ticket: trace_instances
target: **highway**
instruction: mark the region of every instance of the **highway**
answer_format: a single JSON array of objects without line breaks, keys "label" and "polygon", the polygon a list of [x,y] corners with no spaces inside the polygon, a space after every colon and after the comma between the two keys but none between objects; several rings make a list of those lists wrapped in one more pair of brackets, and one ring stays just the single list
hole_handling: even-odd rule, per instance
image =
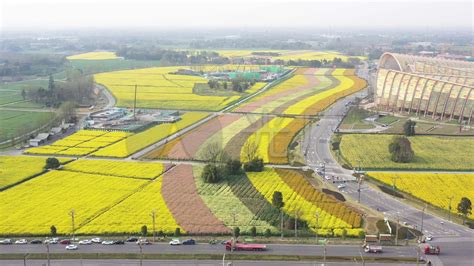
[{"label": "highway", "polygon": [[[320,167],[321,163],[324,163],[327,176],[337,176],[349,181],[346,185],[342,192],[356,201],[359,195],[357,182],[350,182],[355,180],[351,170],[344,169],[336,160],[330,151],[330,140],[342,119],[345,115],[349,108],[346,104],[350,101],[353,101],[355,97],[363,97],[367,95],[367,89],[342,99],[334,104],[323,113],[319,122],[312,125],[306,132],[303,142],[303,151],[305,155],[307,165],[313,168]],[[472,230],[460,225],[450,222],[438,217],[424,213],[423,229],[424,235],[430,235],[434,236],[433,244],[439,244],[442,248],[442,256],[437,257],[429,256],[436,265],[474,265],[474,234]],[[402,201],[386,194],[382,192],[370,185],[363,183],[361,186],[361,204],[378,211],[384,216],[394,221],[406,222],[419,230],[421,227],[421,221],[422,211],[413,207]],[[365,79],[368,79],[368,72],[366,70],[360,72]]]},{"label": "highway", "polygon": [[[164,254],[221,254],[225,253],[224,246],[220,244],[212,245],[205,243],[193,245],[170,246],[168,243],[155,243],[157,244],[142,246],[143,253]],[[297,245],[295,244],[271,244],[267,246],[267,250],[262,252],[241,251],[233,253],[250,254],[292,255],[323,256],[324,252],[324,246],[320,246],[304,244]],[[49,245],[51,253],[123,253],[139,253],[141,248],[136,244],[128,243],[124,245],[102,245],[98,244],[88,245],[80,245],[78,250],[72,251],[66,251],[64,245],[59,244]],[[11,253],[18,253],[22,254],[31,253],[46,253],[46,246],[41,244],[37,245],[28,244],[26,245],[0,245],[0,254]],[[369,254],[363,253],[364,257],[374,256],[395,257],[404,257],[411,258],[416,257],[416,251],[414,247],[408,246],[392,247],[386,246],[383,255],[377,254]],[[358,256],[362,250],[360,246],[350,245],[326,245],[326,256]]]}]

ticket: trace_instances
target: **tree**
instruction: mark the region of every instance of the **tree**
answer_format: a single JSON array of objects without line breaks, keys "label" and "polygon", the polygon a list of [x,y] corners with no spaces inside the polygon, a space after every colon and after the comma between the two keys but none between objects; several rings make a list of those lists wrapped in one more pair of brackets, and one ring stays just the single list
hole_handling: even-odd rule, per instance
[{"label": "tree", "polygon": [[59,116],[63,119],[69,122],[75,122],[76,120],[76,112],[75,105],[74,103],[70,101],[66,101],[61,104],[59,108]]},{"label": "tree", "polygon": [[237,174],[240,172],[242,165],[240,161],[241,160],[234,159],[230,159],[226,161],[225,170],[226,168],[226,173],[229,174],[234,175],[232,174]]},{"label": "tree", "polygon": [[240,228],[239,227],[235,227],[233,231],[234,237],[237,238],[240,236]]},{"label": "tree", "polygon": [[57,158],[51,157],[52,158],[47,158],[46,160],[46,164],[44,168],[47,169],[55,169],[59,168],[60,164],[59,160]]},{"label": "tree", "polygon": [[51,235],[54,237],[55,235],[56,237],[57,231],[57,230],[55,226],[53,224],[50,228]]},{"label": "tree", "polygon": [[389,151],[391,155],[391,160],[395,162],[402,163],[407,163],[413,160],[414,156],[414,152],[412,148],[411,149],[411,144],[408,138],[404,137],[394,137],[392,141],[389,145]]},{"label": "tree", "polygon": [[280,226],[281,236],[283,239],[283,215],[282,208],[283,208],[285,204],[283,200],[283,196],[281,192],[279,191],[274,191],[272,198],[272,203],[275,207],[279,209],[280,215]]},{"label": "tree", "polygon": [[252,237],[256,237],[257,233],[257,230],[255,226],[251,227],[251,235]]},{"label": "tree", "polygon": [[285,204],[283,200],[283,196],[281,192],[279,191],[274,191],[272,198],[272,203],[275,207],[279,209],[283,208]]},{"label": "tree", "polygon": [[212,164],[207,164],[204,168],[201,174],[201,176],[202,180],[206,183],[217,183],[220,181],[221,177],[221,175],[219,169],[216,165]]},{"label": "tree", "polygon": [[180,228],[176,228],[174,234],[175,237],[180,237],[181,235]]},{"label": "tree", "polygon": [[144,224],[141,228],[141,232],[142,236],[147,236],[148,232],[146,224],[145,226]]},{"label": "tree", "polygon": [[271,230],[267,228],[268,229],[266,229],[264,234],[266,238],[269,238],[271,235]]},{"label": "tree", "polygon": [[259,172],[263,171],[264,167],[263,159],[257,158],[254,159],[248,162],[244,163],[244,170],[248,172]]},{"label": "tree", "polygon": [[463,224],[464,224],[467,217],[468,216],[472,213],[472,204],[470,200],[466,197],[462,197],[462,198],[457,207],[457,209],[458,213],[462,214],[463,218]]},{"label": "tree", "polygon": [[414,136],[415,134],[415,128],[416,122],[409,119],[404,123],[403,129],[404,127],[404,132],[405,136]]},{"label": "tree", "polygon": [[21,94],[21,95],[24,101],[25,99],[26,101],[26,93],[25,89],[22,89]]},{"label": "tree", "polygon": [[50,73],[49,78],[48,86],[48,90],[51,94],[53,93],[55,88],[55,84],[53,76]]},{"label": "tree", "polygon": [[258,150],[258,144],[252,139],[251,141],[247,141],[242,148],[242,152],[244,156],[244,162],[249,162],[257,158]]}]

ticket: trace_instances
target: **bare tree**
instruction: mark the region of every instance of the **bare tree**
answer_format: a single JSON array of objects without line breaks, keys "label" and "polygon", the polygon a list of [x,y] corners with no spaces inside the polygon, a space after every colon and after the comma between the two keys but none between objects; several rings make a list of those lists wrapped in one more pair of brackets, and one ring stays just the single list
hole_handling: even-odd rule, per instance
[{"label": "bare tree", "polygon": [[202,160],[212,162],[223,162],[227,160],[228,159],[228,155],[224,151],[221,146],[218,142],[213,142],[209,144],[201,151],[198,157]]},{"label": "bare tree", "polygon": [[258,144],[253,139],[251,140],[246,142],[243,147],[242,149],[244,157],[244,161],[247,162],[249,162],[257,158],[258,150]]}]

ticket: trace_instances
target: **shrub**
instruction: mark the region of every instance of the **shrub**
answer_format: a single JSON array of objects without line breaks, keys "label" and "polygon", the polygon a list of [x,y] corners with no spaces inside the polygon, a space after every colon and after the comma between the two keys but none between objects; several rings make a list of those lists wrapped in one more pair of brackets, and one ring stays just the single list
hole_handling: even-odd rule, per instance
[{"label": "shrub", "polygon": [[181,233],[180,228],[176,228],[174,234],[175,237],[177,237],[181,236]]},{"label": "shrub", "polygon": [[148,234],[147,226],[145,225],[144,224],[141,228],[141,233],[144,237],[145,236]]},{"label": "shrub", "polygon": [[252,237],[256,237],[257,233],[257,230],[255,226],[254,225],[251,229],[251,235]]},{"label": "shrub", "polygon": [[204,168],[202,172],[201,177],[205,183],[217,183],[220,181],[221,177],[221,175],[219,169],[216,165],[212,164],[207,164]]},{"label": "shrub", "polygon": [[259,158],[256,158],[244,164],[244,170],[247,172],[259,172],[263,171],[264,166],[263,159]]},{"label": "shrub", "polygon": [[237,238],[240,236],[240,228],[239,227],[235,227],[233,231],[234,237]]},{"label": "shrub", "polygon": [[268,238],[271,236],[271,230],[267,228],[265,231],[264,235],[267,239]]},{"label": "shrub", "polygon": [[47,169],[55,169],[59,168],[60,164],[59,160],[57,158],[51,157],[53,158],[47,158],[46,160],[46,164],[44,168]]},{"label": "shrub", "polygon": [[242,165],[240,161],[241,160],[231,159],[226,162],[225,169],[227,174],[237,174],[240,172]]},{"label": "shrub", "polygon": [[53,225],[50,227],[50,231],[52,236],[56,236],[57,232],[57,228]]}]

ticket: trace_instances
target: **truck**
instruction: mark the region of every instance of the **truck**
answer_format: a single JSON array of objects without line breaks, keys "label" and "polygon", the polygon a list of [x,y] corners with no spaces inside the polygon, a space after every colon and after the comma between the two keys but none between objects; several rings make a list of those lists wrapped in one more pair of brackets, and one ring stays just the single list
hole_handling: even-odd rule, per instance
[{"label": "truck", "polygon": [[266,245],[260,244],[256,244],[240,243],[236,243],[233,245],[232,246],[232,241],[227,241],[226,246],[225,244],[225,249],[228,251],[234,250],[235,251],[263,251],[267,249]]},{"label": "truck", "polygon": [[434,247],[436,246],[430,245],[426,245],[424,249],[424,254],[431,255],[439,255],[440,253],[440,247],[438,246]]},{"label": "truck", "polygon": [[367,253],[382,253],[382,246],[370,245],[366,245],[364,248],[364,252]]}]

